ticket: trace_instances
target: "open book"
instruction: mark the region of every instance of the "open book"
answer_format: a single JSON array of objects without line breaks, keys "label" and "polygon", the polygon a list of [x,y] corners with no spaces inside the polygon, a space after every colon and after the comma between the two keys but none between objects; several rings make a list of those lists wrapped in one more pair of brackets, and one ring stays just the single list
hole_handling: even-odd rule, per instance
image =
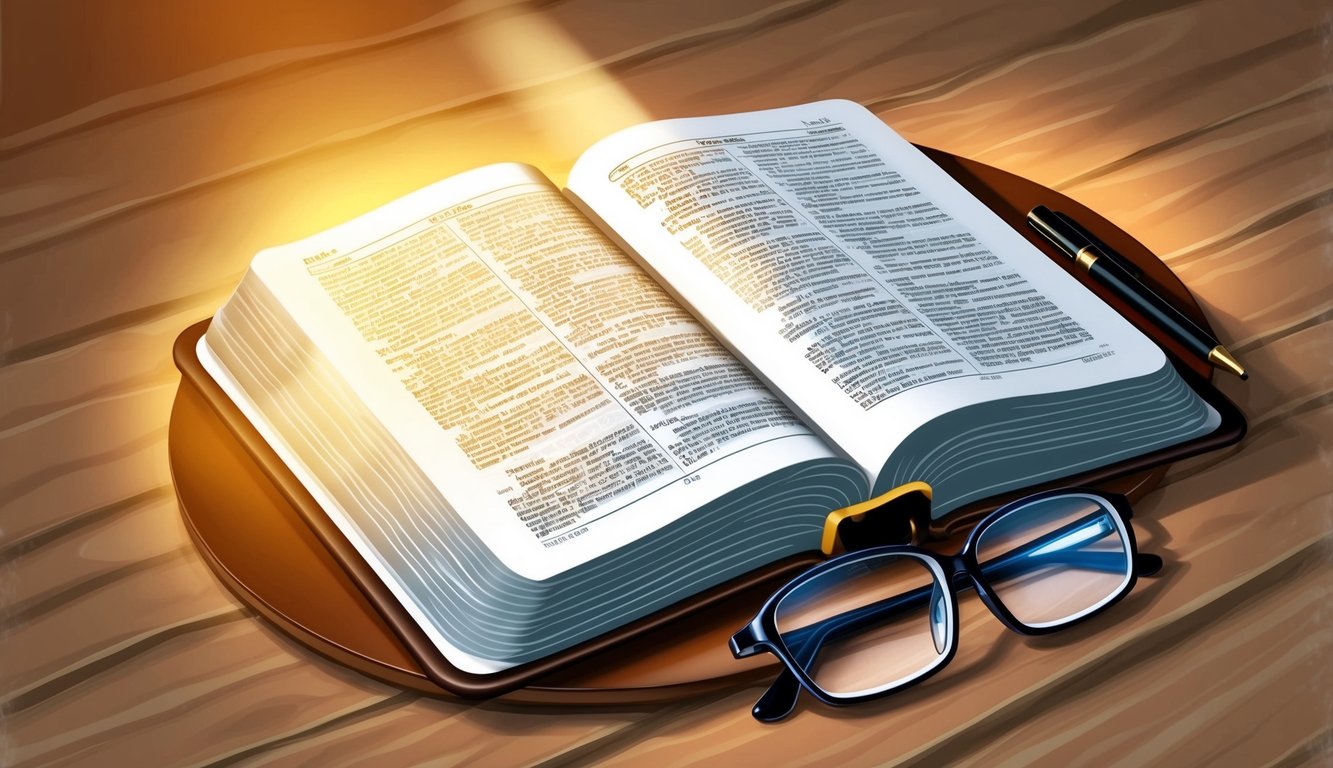
[{"label": "open book", "polygon": [[199,359],[449,662],[467,673],[488,674],[546,656],[769,563],[819,547],[826,515],[913,480],[931,484],[936,516],[981,498],[1069,475],[1193,439],[1216,428],[1220,416],[1180,378],[1159,348],[1022,238],[924,156],[854,102],[828,101],[773,111],[648,123],[594,144],[575,164],[564,192],[529,165],[497,164],[452,177],[331,230],[260,253],[199,344]]}]

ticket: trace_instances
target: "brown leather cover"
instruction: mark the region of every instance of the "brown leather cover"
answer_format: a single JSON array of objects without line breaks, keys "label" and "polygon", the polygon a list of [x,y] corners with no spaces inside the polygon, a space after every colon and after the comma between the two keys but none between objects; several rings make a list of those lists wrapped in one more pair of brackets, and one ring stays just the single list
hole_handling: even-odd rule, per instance
[{"label": "brown leather cover", "polygon": [[[200,365],[194,348],[208,321],[187,328],[177,340],[173,356],[184,377],[172,414],[168,446],[173,476],[187,527],[211,567],[240,599],[306,645],[367,674],[429,693],[481,698],[511,692],[510,699],[538,702],[625,702],[672,698],[733,682],[736,676],[760,674],[771,660],[733,661],[724,643],[772,589],[819,557],[792,557],[549,657],[492,675],[471,675],[449,664]],[[1026,212],[1039,203],[1069,214],[1142,269],[1145,280],[1206,329],[1208,323],[1186,289],[1158,259],[1128,235],[1073,200],[1006,172],[924,147],[927,155],[1039,248],[1081,280],[1070,263],[1025,225]],[[1159,482],[1169,462],[1238,442],[1246,431],[1243,414],[1210,384],[1211,370],[1097,284],[1090,287],[1166,350],[1184,377],[1222,416],[1222,425],[1211,435],[1049,485],[1097,485],[1135,497]],[[947,538],[1004,500],[1022,494],[1016,492],[965,508],[929,526],[928,537]]]}]

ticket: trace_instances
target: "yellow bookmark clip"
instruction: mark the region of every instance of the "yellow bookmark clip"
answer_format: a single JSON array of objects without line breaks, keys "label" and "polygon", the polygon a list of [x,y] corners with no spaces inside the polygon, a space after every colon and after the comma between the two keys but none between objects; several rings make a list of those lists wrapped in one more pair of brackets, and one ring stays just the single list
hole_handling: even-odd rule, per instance
[{"label": "yellow bookmark clip", "polygon": [[872,499],[830,512],[825,521],[820,549],[826,556],[832,555],[836,544],[841,537],[846,547],[847,543],[842,527],[844,523],[860,524],[866,521],[868,516],[879,518],[895,514],[906,519],[912,539],[916,539],[917,521],[912,513],[914,505],[923,504],[928,511],[933,489],[926,483],[917,481],[898,486]]}]

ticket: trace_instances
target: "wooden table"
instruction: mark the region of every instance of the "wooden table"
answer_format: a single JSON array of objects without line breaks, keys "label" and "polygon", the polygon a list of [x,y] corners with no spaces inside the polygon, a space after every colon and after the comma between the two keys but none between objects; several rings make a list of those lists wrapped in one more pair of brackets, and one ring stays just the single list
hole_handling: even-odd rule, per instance
[{"label": "wooden table", "polygon": [[[600,0],[474,4],[10,0],[0,6],[0,375],[0,765],[723,764],[1299,765],[1333,761],[1333,616],[1328,542],[1333,525],[1333,181],[1330,8],[1318,2],[881,2],[681,0],[630,5]],[[1250,418],[1251,434],[1241,446],[1179,465],[1139,507],[1139,533],[1170,565],[1107,616],[1050,639],[1025,640],[976,613],[965,616],[960,656],[933,682],[874,705],[841,712],[810,706],[776,728],[751,721],[754,685],[669,704],[586,708],[436,701],[346,671],[300,648],[232,599],[203,564],[184,534],[166,465],[166,423],[178,376],[168,355],[175,334],[220,306],[257,248],[298,238],[457,171],[498,160],[531,161],[560,181],[579,151],[601,135],[643,119],[757,109],[828,97],[860,100],[908,138],[1022,174],[1091,205],[1160,254],[1194,292],[1222,337],[1253,371],[1252,380],[1219,382]]]}]

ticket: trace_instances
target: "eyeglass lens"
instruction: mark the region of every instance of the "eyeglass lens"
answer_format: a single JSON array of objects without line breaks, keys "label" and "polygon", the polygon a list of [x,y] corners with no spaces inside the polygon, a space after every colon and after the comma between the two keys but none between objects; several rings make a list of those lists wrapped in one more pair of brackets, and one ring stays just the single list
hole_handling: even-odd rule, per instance
[{"label": "eyeglass lens", "polygon": [[775,620],[781,641],[792,658],[808,673],[817,686],[836,697],[868,694],[908,681],[944,661],[954,634],[946,587],[941,584],[938,566],[921,557],[904,554],[874,557],[846,563],[819,574],[795,588],[776,605]]},{"label": "eyeglass lens", "polygon": [[979,533],[974,550],[984,578],[1001,604],[1021,623],[1034,629],[1067,623],[1096,610],[1122,591],[1131,575],[1129,543],[1121,520],[1099,498],[1083,495],[1069,495],[1036,500],[998,518]]}]

